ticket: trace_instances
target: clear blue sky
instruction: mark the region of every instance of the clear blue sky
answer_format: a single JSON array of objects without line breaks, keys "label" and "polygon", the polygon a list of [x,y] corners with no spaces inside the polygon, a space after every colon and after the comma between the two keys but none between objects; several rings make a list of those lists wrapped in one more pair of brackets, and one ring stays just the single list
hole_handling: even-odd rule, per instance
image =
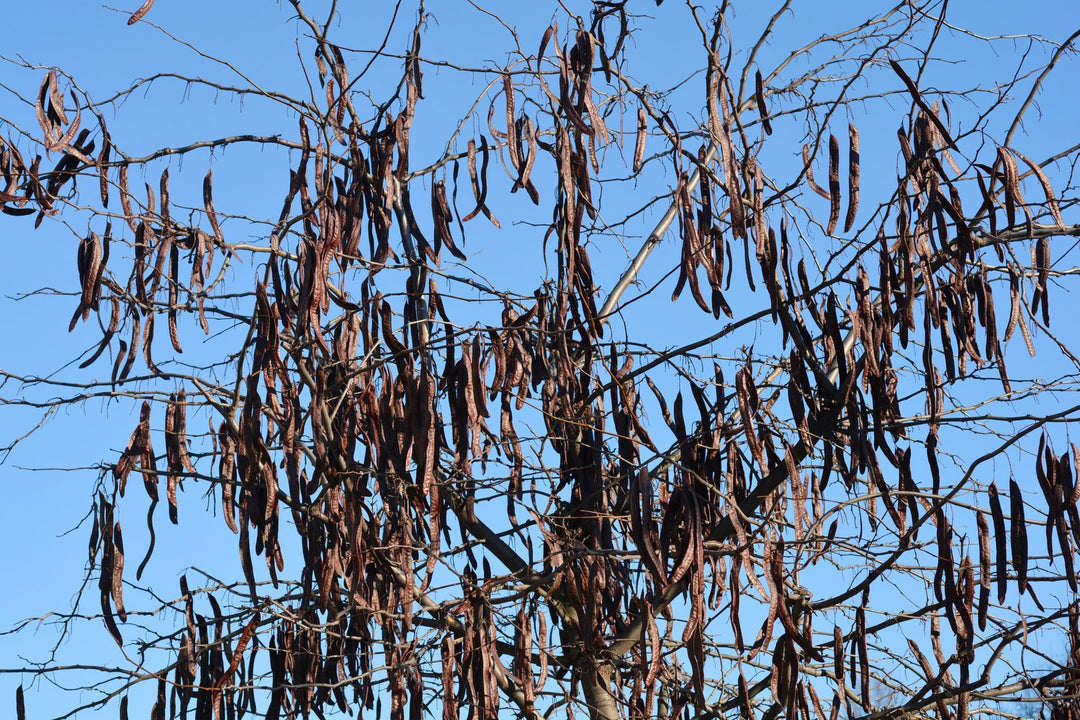
[{"label": "clear blue sky", "polygon": [[[8,30],[1,54],[13,61],[64,69],[96,100],[107,98],[139,78],[166,71],[242,85],[234,71],[195,54],[182,40],[212,56],[228,59],[255,84],[304,96],[306,83],[297,63],[297,26],[286,4],[232,0],[221,2],[158,0],[147,19],[168,29],[175,41],[147,24],[126,25],[133,1],[117,12],[90,0],[54,0],[46,10],[34,3],[8,3],[3,12]],[[83,520],[97,476],[94,464],[114,462],[137,421],[137,409],[129,402],[92,400],[52,413],[46,426],[23,441],[1,465],[0,568],[8,586],[0,607],[0,633],[25,619],[68,609],[85,570],[87,525],[67,534]],[[85,376],[68,364],[96,342],[100,331],[91,323],[66,333],[75,298],[45,293],[19,301],[21,294],[48,287],[68,294],[77,290],[76,238],[87,232],[85,217],[66,212],[61,223],[47,221],[35,232],[30,219],[0,218],[0,369],[17,374],[54,374],[59,380]],[[295,134],[295,118],[257,98],[239,100],[175,79],[162,79],[111,110],[106,119],[114,137],[130,155],[234,133]],[[203,150],[171,165],[176,196],[197,207],[202,173],[213,166],[217,209],[234,214],[275,219],[288,174],[280,153],[234,148],[211,156]],[[204,518],[202,490],[196,486],[182,500],[181,532],[173,530],[159,509],[157,555],[149,570],[150,584],[165,597],[178,596],[176,558],[213,572],[235,574],[234,545],[219,518]],[[635,5],[653,18],[642,18],[630,72],[655,88],[671,84],[699,60],[697,42],[688,41],[685,7],[671,0],[659,8],[643,0]],[[458,3],[435,1],[428,7],[434,17],[424,38],[424,55],[473,66],[501,66],[507,58],[508,36],[495,22]],[[1080,24],[1078,5],[1074,1],[994,2],[953,2],[949,17],[957,25],[985,35],[1035,33],[1060,42]],[[473,229],[469,242],[480,272],[512,274],[525,286],[541,275],[539,245],[527,236],[536,230],[511,224],[525,208],[522,199],[501,199],[493,208],[505,224],[502,234]],[[1037,160],[1079,139],[1080,79],[1074,59],[1071,70],[1053,77],[1045,93],[1056,100],[1031,113],[1016,147]],[[423,166],[441,153],[446,119],[482,90],[482,79],[429,67],[424,78],[430,98],[422,105],[414,133],[413,166]],[[864,198],[895,185],[896,151],[893,135],[910,105],[904,96],[873,106],[873,116],[857,105],[836,127],[844,129],[849,118],[862,128]],[[796,3],[795,17],[782,22],[760,58],[762,67],[771,67],[797,45],[870,14],[864,2]],[[955,61],[927,77],[923,86],[964,86],[1000,66],[1009,68],[1028,47],[1025,41],[998,43],[994,54],[970,38],[945,33],[938,53]],[[0,116],[36,132],[33,110],[16,97],[32,98],[44,73],[0,61]],[[334,31],[340,44],[364,49],[377,44],[385,28],[386,3],[358,3]],[[48,622],[39,631],[0,636],[0,669],[25,665],[23,658],[45,661],[57,635]],[[522,42],[531,52],[557,6],[550,2],[486,3],[522,31]],[[113,643],[97,622],[84,625],[58,656],[119,662]],[[140,488],[134,488],[123,516],[129,567],[133,570],[145,547]],[[42,413],[0,405],[0,446],[34,428]],[[677,342],[688,329],[654,307],[629,316],[654,325],[657,346]],[[592,255],[599,283],[609,289],[627,262],[622,248],[610,245]],[[27,698],[34,718],[72,703],[41,680]],[[736,3],[736,27],[756,28],[775,3]],[[636,198],[610,198],[612,203],[638,203],[665,192],[675,179],[655,172]],[[0,708],[6,708],[19,677],[0,674]],[[261,243],[260,227],[230,221],[230,229]],[[650,267],[645,279],[656,280],[675,263],[663,260]],[[213,342],[201,347],[189,333],[191,357],[214,352]],[[21,397],[21,390],[12,381],[0,387],[0,398]],[[674,106],[684,118],[703,115],[699,105]],[[109,362],[103,358],[88,373],[107,379]],[[402,9],[403,28],[411,25],[415,10],[408,2]],[[133,176],[133,184],[156,181],[161,163],[147,177]],[[93,586],[84,600],[88,613],[98,606]],[[25,142],[2,119],[0,134]],[[695,318],[685,296],[675,312]],[[791,138],[791,158],[797,158],[802,137]],[[645,216],[636,232],[646,232],[656,214]],[[1057,310],[1064,322],[1067,298],[1060,297]],[[1028,369],[1021,360],[1012,360],[1014,373]],[[488,129],[472,122],[467,134]],[[387,80],[375,77],[370,86],[380,88]],[[670,295],[673,278],[659,292]]]}]

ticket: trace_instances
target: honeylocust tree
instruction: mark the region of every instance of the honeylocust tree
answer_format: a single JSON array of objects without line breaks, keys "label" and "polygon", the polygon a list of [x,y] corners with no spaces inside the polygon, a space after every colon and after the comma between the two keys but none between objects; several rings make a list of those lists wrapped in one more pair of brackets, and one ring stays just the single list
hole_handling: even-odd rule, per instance
[{"label": "honeylocust tree", "polygon": [[[17,342],[4,351],[5,455],[23,465],[53,465],[27,449],[62,421],[87,433],[63,481],[85,567],[38,617],[63,639],[54,648],[17,622],[19,682],[16,705],[47,703],[59,718],[96,710],[163,717],[575,717],[956,718],[1021,706],[1056,719],[1078,717],[1080,642],[1076,547],[1080,544],[1080,455],[1069,434],[1080,413],[1078,336],[1068,317],[1078,258],[1075,104],[1075,32],[988,34],[938,0],[909,0],[887,8],[724,2],[387,3],[373,10],[329,1],[193,9],[198,25],[149,0],[132,15],[96,10],[94,30],[117,48],[142,37],[141,64],[59,65],[23,54],[6,57],[0,162],[4,247],[49,232],[62,251],[12,266],[4,316],[33,311],[37,341],[69,349],[53,366],[29,366]],[[39,264],[64,268],[61,285],[36,284]],[[241,35],[273,26],[252,52]],[[31,482],[9,467],[7,483]]]}]

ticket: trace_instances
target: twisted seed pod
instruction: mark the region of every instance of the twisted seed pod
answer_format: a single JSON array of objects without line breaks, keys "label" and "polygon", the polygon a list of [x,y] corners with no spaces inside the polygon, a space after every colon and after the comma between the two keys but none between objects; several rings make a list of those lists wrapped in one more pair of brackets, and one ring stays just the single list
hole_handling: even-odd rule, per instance
[{"label": "twisted seed pod", "polygon": [[637,129],[633,165],[633,171],[636,175],[642,168],[645,153],[646,143],[647,115],[644,109],[639,107],[637,117]]}]

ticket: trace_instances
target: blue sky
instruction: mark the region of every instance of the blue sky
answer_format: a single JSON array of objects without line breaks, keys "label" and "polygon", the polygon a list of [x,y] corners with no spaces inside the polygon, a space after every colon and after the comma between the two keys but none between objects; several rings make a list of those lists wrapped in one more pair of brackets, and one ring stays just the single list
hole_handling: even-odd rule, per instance
[{"label": "blue sky", "polygon": [[[304,96],[307,83],[297,61],[297,36],[302,32],[284,4],[159,0],[146,19],[166,28],[175,39],[146,24],[126,25],[129,9],[116,10],[85,0],[52,1],[48,19],[31,3],[15,3],[4,11],[10,34],[1,53],[11,61],[63,69],[97,101],[111,96],[138,78],[171,71],[234,85],[247,82]],[[98,474],[95,464],[113,462],[137,422],[137,405],[124,400],[89,399],[49,415],[47,424],[19,443],[0,466],[0,531],[6,551],[0,563],[10,589],[0,606],[0,632],[51,610],[68,610],[85,567],[87,526],[81,526]],[[49,375],[59,380],[88,377],[70,364],[100,337],[92,321],[66,333],[77,287],[75,240],[87,232],[85,216],[67,213],[34,232],[28,219],[0,219],[0,269],[0,369],[17,374]],[[295,135],[296,117],[256,96],[240,100],[174,78],[164,78],[136,92],[105,115],[111,132],[127,153],[138,156],[159,147],[239,133]],[[202,174],[213,167],[217,209],[238,216],[275,219],[288,178],[286,155],[266,150],[236,147],[212,153],[201,150],[170,164],[177,201],[198,207]],[[179,531],[158,516],[157,556],[149,568],[150,584],[164,597],[178,597],[179,561],[215,573],[234,574],[234,544],[219,518],[206,518],[203,489],[194,487],[183,498]],[[467,246],[477,272],[531,288],[543,274],[537,228],[514,220],[544,223],[548,207],[532,210],[521,196],[499,198],[493,209],[505,224],[501,234],[473,222]],[[643,31],[635,38],[631,73],[653,87],[665,87],[685,76],[700,54],[684,7],[671,0],[659,8],[641,1]],[[471,66],[502,67],[508,56],[509,34],[490,18],[451,2],[432,2],[424,55]],[[983,35],[1035,33],[1060,43],[1080,24],[1080,12],[1073,1],[956,3],[949,9],[952,23]],[[833,124],[838,136],[854,121],[862,132],[865,199],[895,187],[897,160],[894,132],[909,111],[909,98],[898,94],[888,101],[856,104]],[[430,66],[424,71],[428,99],[421,105],[414,134],[413,165],[423,166],[440,155],[448,118],[458,118],[484,89],[484,78]],[[1080,105],[1075,89],[1078,76],[1074,59],[1071,68],[1051,77],[1037,111],[1031,113],[1014,145],[1035,159],[1080,141],[1076,120]],[[944,32],[937,53],[950,60],[925,77],[922,88],[967,86],[1030,51],[1034,61],[1047,53],[1021,39],[999,41],[991,52],[975,38]],[[761,67],[773,67],[795,47],[869,14],[865,2],[804,3],[778,29],[760,55]],[[45,71],[0,64],[0,135],[18,137],[6,119],[35,132],[33,109],[17,97],[32,98]],[[651,341],[661,348],[700,333],[687,296],[676,306],[645,302],[626,313],[628,324],[652,326]],[[368,48],[382,40],[388,5],[365,3],[364,13],[350,11],[334,31],[343,47]],[[48,619],[36,631],[0,636],[0,669],[24,665],[23,657],[44,660],[57,637]],[[521,30],[521,40],[531,53],[556,9],[555,3],[488,4]],[[100,624],[91,622],[63,645],[60,656],[122,661]],[[145,545],[140,488],[132,489],[123,516],[129,568],[137,564]],[[590,250],[599,283],[609,289],[627,263],[624,246],[609,239]],[[0,405],[0,446],[32,429],[42,417],[40,410]],[[611,197],[613,207],[628,207],[666,193],[675,181],[670,172],[656,168],[643,178],[632,197]],[[672,110],[685,124],[704,113],[692,100],[702,80],[699,74],[672,96]],[[32,717],[70,703],[42,680],[28,696]],[[679,253],[672,240],[648,268],[642,280],[655,283],[674,267]],[[267,227],[235,219],[225,222],[230,238],[262,243]],[[735,29],[758,27],[772,5],[750,4],[735,10]],[[0,397],[38,400],[75,391],[61,387],[26,394],[12,380],[0,387]],[[212,338],[203,343],[189,326],[187,349],[192,357],[211,356],[226,346]],[[628,229],[630,253],[665,207],[657,205]],[[777,132],[792,134],[788,163],[796,161],[803,140],[799,128],[778,121]],[[1012,353],[1013,373],[1046,371]],[[0,708],[19,678],[0,674]],[[183,43],[236,63],[234,70],[200,56]],[[887,67],[874,76],[893,92],[901,88]],[[103,358],[86,373],[107,380],[110,362]],[[487,131],[481,111],[462,137]],[[136,173],[131,182],[156,184],[160,162],[144,177]],[[408,29],[416,11],[407,4],[399,21]],[[375,72],[369,86],[380,92],[387,81]],[[1059,296],[1055,309],[1065,322],[1067,297]],[[758,336],[752,327],[738,339],[751,345]],[[93,586],[85,599],[89,613],[97,606]],[[669,277],[657,292],[669,296],[675,279]],[[241,281],[252,269],[237,265],[233,272]],[[737,301],[762,304],[762,294]],[[42,288],[55,289],[26,298],[20,296]]]}]

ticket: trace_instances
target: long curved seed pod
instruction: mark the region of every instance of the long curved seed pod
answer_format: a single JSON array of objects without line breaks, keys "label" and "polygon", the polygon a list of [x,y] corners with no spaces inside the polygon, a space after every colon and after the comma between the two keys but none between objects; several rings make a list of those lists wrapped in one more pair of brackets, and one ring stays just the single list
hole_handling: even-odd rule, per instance
[{"label": "long curved seed pod", "polygon": [[772,135],[772,129],[767,108],[766,109],[763,79],[760,70],[757,70],[755,74],[755,99],[759,115],[766,135]]},{"label": "long curved seed pod", "polygon": [[110,582],[111,586],[110,591],[117,613],[122,621],[127,622],[127,612],[124,606],[123,597],[123,584],[124,550],[120,523],[116,522],[113,529],[113,561]]},{"label": "long curved seed pod", "polygon": [[633,171],[636,175],[642,169],[646,146],[647,116],[646,112],[643,108],[639,107],[637,115],[637,127],[633,165]]},{"label": "long curved seed pod", "polygon": [[219,481],[221,485],[221,511],[227,526],[234,534],[239,533],[235,517],[235,509],[233,500],[236,463],[236,451],[237,443],[228,429],[228,424],[223,421],[220,426],[218,436],[221,453],[219,464]]},{"label": "long curved seed pod", "polygon": [[941,139],[946,147],[955,147],[951,135],[938,116],[926,103],[923,99],[917,87],[911,78],[895,60],[889,59],[889,64],[905,85],[914,102],[919,106],[934,125],[941,136]]},{"label": "long curved seed pod", "polygon": [[859,203],[860,191],[860,152],[858,131],[854,124],[849,124],[849,163],[848,186],[849,190],[848,205],[845,219],[844,232],[849,232],[853,226],[856,218]]},{"label": "long curved seed pod", "polygon": [[1007,538],[1004,517],[1002,510],[999,494],[996,484],[991,483],[989,490],[989,495],[991,514],[994,527],[994,536],[996,548],[996,560],[997,596],[999,603],[1003,603],[1006,597],[1007,589]]},{"label": "long curved seed pod", "polygon": [[829,218],[826,230],[827,235],[833,236],[840,214],[841,201],[839,175],[839,145],[835,136],[830,134],[829,145],[829,173],[828,178],[829,188],[830,210]]},{"label": "long curved seed pod", "polygon": [[979,557],[980,575],[979,579],[980,591],[978,610],[978,621],[980,630],[985,630],[991,581],[991,565],[989,531],[985,514],[979,509],[976,514],[979,551]]},{"label": "long curved seed pod", "polygon": [[517,130],[513,83],[509,73],[504,73],[503,78],[503,88],[506,110],[507,138],[507,147],[511,164],[515,171],[520,171],[521,160],[520,151],[520,139]]},{"label": "long curved seed pod", "polygon": [[102,147],[97,160],[97,164],[99,175],[99,190],[103,206],[107,208],[109,201],[109,190],[108,167],[111,151],[111,143],[109,135],[102,124]]},{"label": "long curved seed pod", "polygon": [[830,194],[816,183],[812,167],[811,149],[809,145],[803,145],[802,150],[802,158],[805,171],[805,178],[812,191],[827,200],[830,200]]},{"label": "long curved seed pod", "polygon": [[210,169],[204,178],[203,187],[204,210],[213,230],[216,242],[220,245],[224,245],[224,240],[217,215],[214,207],[212,195],[212,169]]},{"label": "long curved seed pod", "polygon": [[1038,180],[1044,192],[1048,207],[1055,222],[1060,226],[1065,225],[1058,203],[1049,178],[1040,166],[1024,154],[1012,148],[1012,152],[1029,167]]},{"label": "long curved seed pod", "polygon": [[1015,158],[1007,148],[999,147],[997,151],[998,161],[1003,169],[1004,181],[1005,206],[1008,226],[1013,227],[1016,221],[1016,207],[1023,204],[1023,196],[1019,185],[1018,172]]},{"label": "long curved seed pod", "polygon": [[1010,479],[1010,509],[1011,539],[1013,555],[1013,567],[1017,574],[1017,580],[1020,594],[1025,594],[1027,587],[1028,553],[1027,534],[1023,498],[1019,486],[1014,479]]}]

